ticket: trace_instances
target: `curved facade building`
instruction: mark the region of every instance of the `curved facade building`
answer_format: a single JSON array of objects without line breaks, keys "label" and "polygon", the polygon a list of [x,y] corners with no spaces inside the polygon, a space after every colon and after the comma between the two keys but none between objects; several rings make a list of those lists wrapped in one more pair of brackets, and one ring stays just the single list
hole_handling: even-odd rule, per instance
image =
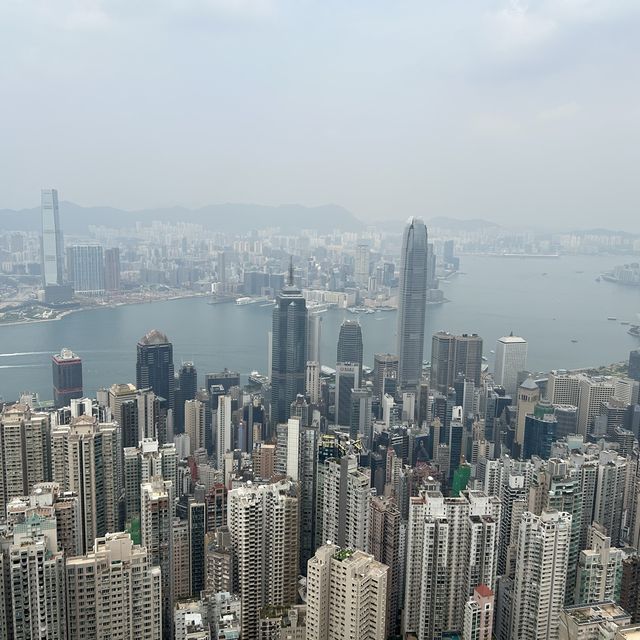
[{"label": "curved facade building", "polygon": [[421,379],[424,344],[425,321],[427,294],[427,275],[428,253],[427,230],[422,218],[410,217],[404,231],[402,243],[400,279],[399,285],[397,338],[399,361],[398,383],[401,391],[417,391]]}]

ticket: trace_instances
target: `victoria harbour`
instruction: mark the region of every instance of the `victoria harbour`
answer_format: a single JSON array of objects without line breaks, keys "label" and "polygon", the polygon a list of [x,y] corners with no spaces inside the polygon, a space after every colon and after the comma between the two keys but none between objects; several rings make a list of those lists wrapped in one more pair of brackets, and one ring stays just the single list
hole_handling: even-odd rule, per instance
[{"label": "victoria harbour", "polygon": [[[527,337],[529,344],[528,368],[537,372],[553,369],[593,367],[624,360],[640,341],[627,333],[628,327],[619,322],[637,323],[640,310],[640,290],[597,280],[598,276],[616,262],[616,258],[597,256],[566,256],[556,259],[513,259],[494,257],[463,256],[460,273],[440,285],[450,302],[427,307],[424,359],[430,359],[430,334],[441,329],[456,332],[478,333],[484,340],[484,353],[490,367],[497,337],[511,333]],[[13,401],[24,391],[37,392],[43,401],[51,398],[51,355],[64,347],[71,348],[83,358],[85,393],[92,394],[99,388],[118,382],[135,381],[136,342],[149,330],[156,327],[166,333],[174,344],[175,362],[193,361],[200,374],[230,368],[246,375],[255,369],[267,374],[268,352],[267,332],[271,329],[272,306],[261,303],[239,306],[232,304],[207,304],[207,298],[188,298],[179,300],[82,311],[54,321],[0,327],[0,396]],[[396,351],[396,311],[355,315],[335,307],[322,314],[322,364],[334,367],[340,322],[346,318],[359,318],[362,328],[365,354]]]}]

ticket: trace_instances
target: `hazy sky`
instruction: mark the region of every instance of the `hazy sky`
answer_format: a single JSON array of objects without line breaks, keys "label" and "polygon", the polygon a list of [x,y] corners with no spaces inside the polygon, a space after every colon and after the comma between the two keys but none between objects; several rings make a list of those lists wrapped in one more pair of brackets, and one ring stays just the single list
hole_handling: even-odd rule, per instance
[{"label": "hazy sky", "polygon": [[62,197],[81,204],[136,208],[177,205],[193,207],[220,202],[342,204],[363,219],[405,218],[409,215],[471,217],[549,224],[600,225],[640,231],[640,0],[317,0],[0,0],[0,208],[35,206],[42,186],[57,186]]}]

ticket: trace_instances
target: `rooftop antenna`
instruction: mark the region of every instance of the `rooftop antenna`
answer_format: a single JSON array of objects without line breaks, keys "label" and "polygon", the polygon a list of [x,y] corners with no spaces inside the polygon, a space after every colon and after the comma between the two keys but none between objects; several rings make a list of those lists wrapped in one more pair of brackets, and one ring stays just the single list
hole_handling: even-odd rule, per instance
[{"label": "rooftop antenna", "polygon": [[293,287],[294,285],[294,278],[293,261],[293,257],[291,254],[290,259],[290,261],[288,278],[288,282],[289,286]]}]

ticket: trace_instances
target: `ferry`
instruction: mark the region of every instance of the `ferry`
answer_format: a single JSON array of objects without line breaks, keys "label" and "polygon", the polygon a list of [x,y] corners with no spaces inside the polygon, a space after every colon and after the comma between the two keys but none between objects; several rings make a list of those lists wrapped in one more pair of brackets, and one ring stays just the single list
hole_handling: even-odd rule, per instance
[{"label": "ferry", "polygon": [[255,303],[257,301],[256,300],[250,297],[241,297],[236,300],[236,305],[241,306]]},{"label": "ferry", "polygon": [[617,319],[617,317],[609,316],[611,317],[607,317],[607,320],[612,321],[616,321]]},{"label": "ferry", "polygon": [[640,338],[640,325],[633,325],[628,329],[628,333],[633,336],[636,337]]}]

